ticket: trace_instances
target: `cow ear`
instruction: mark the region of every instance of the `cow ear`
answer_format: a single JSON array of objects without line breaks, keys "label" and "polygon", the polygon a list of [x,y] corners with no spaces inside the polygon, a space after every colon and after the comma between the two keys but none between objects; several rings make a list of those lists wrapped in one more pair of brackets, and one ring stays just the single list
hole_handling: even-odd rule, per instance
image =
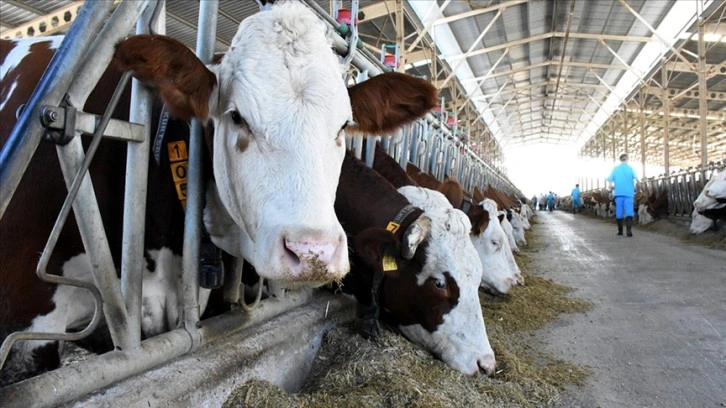
[{"label": "cow ear", "polygon": [[166,104],[171,115],[187,120],[195,117],[204,121],[208,118],[210,98],[217,84],[216,76],[195,56],[193,52],[182,43],[167,36],[155,35],[136,35],[117,43],[112,63],[120,70],[131,70],[136,78],[155,87]]},{"label": "cow ear", "polygon": [[427,81],[405,74],[392,72],[379,75],[348,88],[355,126],[346,128],[347,131],[369,134],[380,134],[392,131],[423,116],[437,105],[437,89]]},{"label": "cow ear", "polygon": [[368,228],[358,234],[355,238],[353,243],[355,252],[366,264],[369,267],[380,272],[383,276],[392,277],[398,277],[400,273],[400,269],[405,262],[401,255],[401,246],[393,234],[386,230],[381,228]]},{"label": "cow ear", "polygon": [[488,227],[490,219],[489,212],[483,209],[480,205],[477,205],[472,207],[470,211],[470,219],[472,226],[471,233],[476,236],[482,234],[484,230]]}]

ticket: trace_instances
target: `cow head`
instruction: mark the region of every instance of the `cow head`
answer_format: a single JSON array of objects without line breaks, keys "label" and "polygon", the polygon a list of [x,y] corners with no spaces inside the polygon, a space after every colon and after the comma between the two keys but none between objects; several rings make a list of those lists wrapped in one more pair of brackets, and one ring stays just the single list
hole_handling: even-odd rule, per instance
[{"label": "cow head", "polygon": [[644,225],[648,224],[654,221],[654,217],[653,216],[649,210],[648,204],[640,204],[638,208],[638,220],[639,224]]},{"label": "cow head", "polygon": [[[424,81],[401,74],[381,75],[347,90],[341,78],[342,71],[322,22],[305,6],[290,1],[252,16],[242,22],[226,54],[218,65],[206,67],[183,44],[164,36],[135,36],[118,43],[114,60],[119,68],[132,71],[136,77],[156,87],[172,115],[213,121],[214,133],[211,144],[214,178],[208,189],[205,223],[213,241],[230,254],[246,258],[263,277],[280,281],[283,286],[316,285],[342,278],[349,270],[346,236],[334,212],[333,205],[345,149],[343,129],[372,133],[390,130],[425,113],[437,93]],[[385,97],[386,92],[403,97]]]},{"label": "cow head", "polygon": [[510,222],[513,229],[513,236],[516,244],[525,245],[527,244],[524,231],[525,229],[524,224],[522,218],[523,218],[517,211],[511,210],[511,218]]},{"label": "cow head", "polygon": [[[405,311],[417,312],[404,320],[399,320],[401,332],[411,340],[424,346],[452,367],[464,373],[473,374],[481,369],[492,375],[495,365],[494,355],[487,337],[478,294],[478,289],[483,269],[471,242],[467,237],[472,226],[466,215],[452,207],[444,196],[439,192],[412,186],[406,186],[398,189],[413,205],[423,209],[431,221],[431,235],[425,247],[421,248],[414,259],[424,263],[417,274],[384,284],[383,291],[392,313],[398,310],[405,317]],[[420,297],[416,293],[431,293],[428,298]],[[401,293],[407,293],[411,296],[405,299]]]},{"label": "cow head", "polygon": [[476,206],[478,211],[482,211],[488,219],[485,229],[473,229],[470,238],[477,252],[483,268],[481,286],[496,294],[507,294],[512,287],[523,282],[521,274],[512,254],[508,239],[497,217],[498,212],[496,203],[490,199],[485,199]]},{"label": "cow head", "polygon": [[710,180],[706,184],[701,192],[693,204],[695,208],[698,212],[703,212],[708,209],[714,209],[726,207],[726,202],[723,201],[726,199],[726,169],[717,174],[712,176]]},{"label": "cow head", "polygon": [[715,221],[701,214],[694,208],[692,215],[692,219],[691,224],[688,231],[692,234],[701,234],[710,229],[715,225]]}]

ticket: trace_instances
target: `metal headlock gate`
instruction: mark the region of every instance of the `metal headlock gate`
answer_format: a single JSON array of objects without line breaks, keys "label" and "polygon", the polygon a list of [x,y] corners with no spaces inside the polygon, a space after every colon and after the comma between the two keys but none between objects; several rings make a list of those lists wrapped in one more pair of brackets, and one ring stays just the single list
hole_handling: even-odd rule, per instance
[{"label": "metal headlock gate", "polygon": [[[82,372],[75,366],[61,368],[0,389],[0,399],[4,407],[53,406],[73,400],[195,350],[204,345],[307,302],[307,296],[286,296],[284,301],[264,302],[252,313],[235,311],[200,322],[198,259],[201,231],[202,194],[201,165],[201,123],[193,120],[190,141],[182,276],[183,298],[179,310],[182,327],[141,342],[140,324],[144,229],[136,221],[144,218],[150,141],[149,119],[155,98],[147,88],[133,80],[130,124],[118,126],[120,122],[110,118],[114,102],[97,122],[89,150],[84,153],[78,128],[66,130],[67,144],[56,149],[69,192],[35,271],[40,278],[51,283],[70,285],[88,289],[95,298],[94,316],[88,326],[79,333],[42,333],[16,332],[7,337],[0,348],[0,369],[4,364],[13,345],[16,341],[39,340],[75,341],[95,330],[103,313],[116,349],[82,363]],[[0,213],[2,217],[45,131],[39,119],[44,109],[64,113],[72,106],[82,106],[111,60],[115,43],[132,33],[163,32],[164,1],[145,0],[120,2],[90,1],[84,3],[14,128],[0,155]],[[483,189],[488,183],[504,192],[522,197],[516,188],[478,157],[431,114],[396,135],[388,135],[383,138],[390,154],[404,166],[408,160],[442,180],[445,175],[457,178],[470,193],[475,185]],[[102,136],[126,140],[128,145],[121,274],[119,279],[113,262],[91,181],[87,170]],[[85,248],[93,266],[93,284],[45,273],[46,267],[71,208],[75,215]],[[216,35],[217,1],[201,1],[200,5],[196,53],[205,62],[211,61]],[[384,71],[385,67],[368,52],[349,45],[358,43],[353,30],[349,38],[335,37],[335,49],[361,73],[372,76]],[[304,0],[309,7],[336,29],[339,25],[312,0]],[[356,137],[349,146],[360,150],[363,140]],[[110,127],[126,130],[109,135]],[[131,77],[126,74],[118,89]],[[369,137],[369,153],[375,141]],[[75,112],[79,117],[88,114]]]},{"label": "metal headlock gate", "polygon": [[638,182],[636,186],[636,191],[641,192],[648,197],[653,194],[658,195],[665,190],[668,198],[668,214],[670,215],[691,217],[694,208],[693,203],[696,199],[710,178],[726,169],[726,162],[713,162],[706,166],[699,166],[677,172],[673,172],[669,175],[665,175],[643,179]]}]

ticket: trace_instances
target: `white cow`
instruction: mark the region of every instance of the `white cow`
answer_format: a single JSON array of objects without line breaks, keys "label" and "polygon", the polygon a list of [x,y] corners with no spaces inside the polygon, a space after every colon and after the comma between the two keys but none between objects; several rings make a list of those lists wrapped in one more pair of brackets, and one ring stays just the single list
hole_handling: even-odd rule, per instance
[{"label": "white cow", "polygon": [[507,218],[507,214],[505,210],[499,210],[498,214],[500,221],[500,223],[507,237],[510,247],[511,251],[514,253],[519,253],[519,249],[516,242],[514,234],[514,229],[511,223]]},{"label": "white cow", "polygon": [[702,212],[708,209],[716,209],[726,207],[726,180],[726,171],[721,171],[720,173],[713,175],[694,202],[694,206],[697,211]]},{"label": "white cow", "polygon": [[513,229],[513,235],[516,245],[526,245],[525,230],[523,218],[516,210],[511,210],[512,217],[510,223]]},{"label": "white cow", "polygon": [[513,286],[524,283],[520,270],[514,258],[506,235],[497,216],[498,212],[497,205],[492,199],[486,199],[478,204],[489,214],[489,220],[485,229],[479,235],[473,234],[469,235],[477,251],[483,267],[483,271],[481,286],[499,293],[505,294],[509,292]]},{"label": "white cow", "polygon": [[692,234],[701,234],[709,229],[714,225],[715,221],[701,214],[694,208],[692,215],[692,219],[689,231]]}]

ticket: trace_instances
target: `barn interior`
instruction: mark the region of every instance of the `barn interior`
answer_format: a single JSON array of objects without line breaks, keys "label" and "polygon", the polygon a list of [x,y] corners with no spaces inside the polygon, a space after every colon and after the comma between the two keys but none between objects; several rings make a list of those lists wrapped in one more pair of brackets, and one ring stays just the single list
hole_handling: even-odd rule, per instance
[{"label": "barn interior", "polygon": [[[682,183],[690,196],[702,188],[709,176],[726,168],[726,2],[717,0],[668,1],[654,0],[457,0],[296,0],[306,4],[332,25],[354,26],[361,43],[356,50],[381,70],[400,71],[430,80],[440,91],[440,107],[433,113],[437,121],[501,180],[501,185],[523,198],[551,190],[566,196],[577,182],[584,192],[606,187],[604,179],[621,154],[627,152],[648,193]],[[86,1],[57,0],[0,0],[0,39],[65,34],[71,26]],[[308,325],[315,330],[287,349],[285,359],[262,362],[251,369],[263,371],[276,364],[294,363],[308,369],[311,357],[303,349],[308,342],[320,346],[323,332],[351,317],[348,303],[325,298],[314,303],[335,317],[321,323],[322,315],[280,317],[281,324]],[[218,2],[214,51],[221,53],[228,48],[240,22],[265,7],[260,0],[222,0]],[[165,33],[195,49],[198,37],[199,1],[165,1]],[[252,360],[257,352],[240,341],[263,337],[265,327],[228,341],[227,352]],[[247,327],[273,318],[281,311],[269,309],[240,327]],[[163,387],[163,379],[179,370],[178,366],[160,369],[154,386]],[[190,372],[198,369],[196,355],[180,362]],[[688,216],[693,208],[688,202],[670,212]],[[212,338],[231,323],[221,320],[214,323]],[[108,361],[133,369],[127,359],[113,355]],[[269,344],[271,354],[283,354],[280,343]],[[205,381],[204,371],[198,371],[189,383]],[[111,400],[129,389],[116,389],[105,396]],[[142,386],[148,379],[136,377],[128,387]],[[95,395],[85,403],[99,405],[104,395]],[[200,394],[190,401],[201,405],[209,394]],[[215,363],[202,367],[210,371],[226,369]],[[300,385],[295,380],[284,379],[292,389]],[[292,307],[309,300],[292,298]],[[229,381],[248,379],[247,373]],[[357,18],[344,17],[352,9]],[[176,388],[183,390],[187,385],[180,381]],[[50,386],[55,378],[40,384]]]}]

